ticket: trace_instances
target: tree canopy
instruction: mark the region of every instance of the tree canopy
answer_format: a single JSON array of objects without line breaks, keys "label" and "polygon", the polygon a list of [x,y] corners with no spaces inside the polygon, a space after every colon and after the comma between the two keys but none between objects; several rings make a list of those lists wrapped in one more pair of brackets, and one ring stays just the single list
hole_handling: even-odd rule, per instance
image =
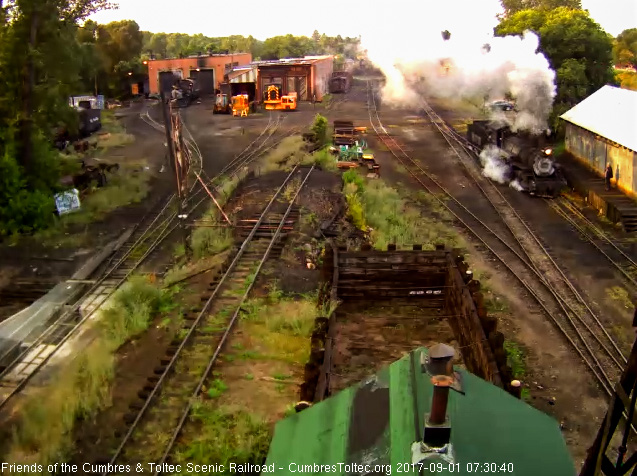
[{"label": "tree canopy", "polygon": [[255,59],[278,59],[286,57],[326,54],[342,55],[353,58],[357,55],[360,38],[343,38],[339,35],[335,37],[330,37],[315,30],[311,37],[301,36],[295,36],[290,34],[268,38],[264,41],[258,40],[251,36],[234,35],[226,37],[208,37],[201,34],[193,35],[177,33],[157,33],[143,32],[143,40],[142,53],[145,58],[153,54],[156,58],[166,58],[193,55],[198,53],[250,52]]},{"label": "tree canopy", "polygon": [[637,69],[637,28],[630,28],[632,29],[627,29],[621,32],[616,39],[613,50],[613,57],[616,64],[624,66],[631,66]]},{"label": "tree canopy", "polygon": [[535,10],[550,10],[561,7],[565,7],[571,9],[582,9],[581,0],[501,0],[501,4],[504,10],[504,16],[509,17],[514,14],[521,11],[534,9]]},{"label": "tree canopy", "polygon": [[556,73],[558,91],[553,116],[554,125],[558,115],[607,83],[615,81],[612,66],[612,39],[597,23],[592,20],[586,11],[562,7],[552,9],[530,9],[519,11],[501,21],[496,30],[496,35],[521,35],[524,31],[531,30],[540,36],[540,49],[546,56]]}]

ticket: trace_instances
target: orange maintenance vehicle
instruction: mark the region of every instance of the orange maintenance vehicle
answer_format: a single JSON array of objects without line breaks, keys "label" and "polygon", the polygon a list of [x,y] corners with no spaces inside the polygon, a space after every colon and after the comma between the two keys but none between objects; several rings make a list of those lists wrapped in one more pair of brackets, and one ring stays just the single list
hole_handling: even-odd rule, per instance
[{"label": "orange maintenance vehicle", "polygon": [[247,117],[250,108],[249,97],[247,94],[241,94],[232,97],[232,112],[233,116]]},{"label": "orange maintenance vehicle", "polygon": [[280,96],[281,90],[280,86],[275,85],[269,85],[265,93],[264,103],[266,110],[297,110],[297,93],[294,92],[284,96]]}]

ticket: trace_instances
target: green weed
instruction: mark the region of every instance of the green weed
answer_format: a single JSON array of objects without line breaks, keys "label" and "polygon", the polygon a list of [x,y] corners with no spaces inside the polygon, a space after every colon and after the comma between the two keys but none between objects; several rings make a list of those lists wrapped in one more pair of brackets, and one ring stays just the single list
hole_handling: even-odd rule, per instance
[{"label": "green weed", "polygon": [[619,286],[613,286],[612,288],[606,289],[606,293],[609,298],[615,301],[622,306],[627,309],[634,309],[635,305],[629,294],[627,290]]},{"label": "green weed", "polygon": [[191,245],[194,257],[197,259],[208,257],[222,252],[230,248],[233,242],[232,231],[228,228],[220,227],[203,227],[195,229],[191,236]]},{"label": "green weed", "polygon": [[517,378],[523,378],[526,372],[524,352],[520,346],[514,342],[510,341],[504,341],[504,348],[507,354],[507,362],[513,371],[513,375]]},{"label": "green weed", "polygon": [[[196,424],[198,429],[185,447],[178,448],[175,457],[175,462],[184,466],[186,462],[196,464],[208,464],[212,461],[227,467],[230,462],[240,464],[262,464],[266,456],[271,436],[268,425],[265,421],[244,411],[231,409],[226,407],[218,408],[214,401],[195,404],[192,409],[191,420]],[[191,475],[187,471],[181,473]]]},{"label": "green weed", "polygon": [[291,376],[286,374],[279,373],[275,373],[271,376],[276,380],[280,380],[282,381],[287,380],[292,377]]},{"label": "green weed", "polygon": [[208,389],[207,393],[210,398],[217,398],[221,396],[228,388],[226,384],[221,380],[217,378],[213,380],[213,381]]},{"label": "green weed", "polygon": [[112,304],[102,311],[102,319],[100,323],[112,349],[116,349],[129,338],[138,334],[147,328],[151,318],[161,307],[166,306],[170,297],[148,281],[145,277],[138,276],[133,278],[114,294]]},{"label": "green weed", "polygon": [[371,228],[371,241],[376,249],[386,249],[388,244],[393,243],[409,246],[415,244],[422,244],[424,249],[435,249],[435,244],[444,243],[452,247],[462,247],[462,240],[454,230],[445,224],[431,218],[422,216],[418,209],[410,205],[402,198],[397,190],[390,187],[380,180],[366,181],[355,170],[351,170],[342,175],[345,183],[344,191],[348,202],[350,218],[359,229]]},{"label": "green weed", "polygon": [[281,170],[290,171],[293,166],[306,160],[306,154],[303,150],[304,143],[302,137],[296,135],[284,138],[272,151],[265,155],[258,165],[258,174],[262,174],[274,171]]},{"label": "green weed", "polygon": [[284,189],[282,194],[286,201],[290,202],[294,197],[299,189],[301,182],[299,178],[295,178],[288,183]]},{"label": "green weed", "polygon": [[325,171],[334,172],[338,171],[338,168],[335,157],[330,153],[328,148],[323,148],[316,151],[312,154],[306,156],[302,163],[308,165],[313,164],[317,166],[321,169]]}]

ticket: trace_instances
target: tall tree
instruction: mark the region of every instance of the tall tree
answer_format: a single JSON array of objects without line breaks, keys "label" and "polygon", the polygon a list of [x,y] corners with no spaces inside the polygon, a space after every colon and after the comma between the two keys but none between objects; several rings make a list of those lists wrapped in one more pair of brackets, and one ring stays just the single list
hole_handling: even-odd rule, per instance
[{"label": "tall tree", "polygon": [[110,7],[106,0],[10,0],[4,2],[0,30],[0,75],[3,79],[3,87],[0,91],[0,175],[7,174],[3,178],[3,187],[11,193],[0,194],[0,234],[8,233],[41,226],[50,218],[53,205],[50,192],[57,187],[56,162],[53,158],[49,141],[51,130],[60,119],[69,118],[71,112],[67,103],[69,94],[78,83],[81,60],[76,28],[78,22],[97,10]]},{"label": "tall tree", "polygon": [[637,69],[637,28],[631,28],[623,31],[619,34],[615,42],[613,50],[613,55],[615,63],[619,65],[629,65]]},{"label": "tall tree", "polygon": [[[578,102],[607,83],[615,81],[612,69],[612,42],[610,37],[597,23],[592,20],[586,11],[562,7],[550,10],[522,10],[502,21],[496,29],[496,34],[501,36],[510,35],[521,35],[524,31],[531,30],[540,36],[540,49],[547,57],[557,76],[558,95],[557,104],[568,106]],[[561,107],[555,107],[554,113]]]},{"label": "tall tree", "polygon": [[572,9],[582,10],[581,0],[501,0],[501,4],[504,10],[504,16],[508,17],[520,11],[533,9],[540,10],[549,10],[561,7]]}]

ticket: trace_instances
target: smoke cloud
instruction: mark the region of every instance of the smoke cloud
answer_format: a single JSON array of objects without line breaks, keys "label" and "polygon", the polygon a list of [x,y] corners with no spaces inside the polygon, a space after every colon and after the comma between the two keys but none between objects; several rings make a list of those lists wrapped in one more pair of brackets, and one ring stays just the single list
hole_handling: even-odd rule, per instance
[{"label": "smoke cloud", "polygon": [[[451,1],[447,12],[440,12],[440,3],[432,4],[437,11],[424,11],[414,15],[420,21],[428,21],[428,24],[404,25],[404,16],[398,22],[401,26],[399,47],[394,48],[387,45],[390,38],[378,32],[368,38],[363,37],[362,47],[367,50],[368,57],[388,78],[382,93],[383,104],[412,107],[421,95],[443,98],[465,98],[480,107],[485,102],[503,99],[508,92],[515,100],[517,112],[512,120],[510,115],[498,114],[493,117],[507,123],[515,130],[526,130],[537,133],[546,129],[548,118],[556,92],[554,72],[545,56],[537,51],[539,39],[533,32],[527,32],[522,36],[494,37],[491,28],[478,28],[471,26],[480,23],[479,19],[452,28],[449,24],[452,18],[472,18],[458,2]],[[448,29],[451,33],[450,39],[445,41],[441,32]],[[384,18],[385,23],[392,23],[391,18]]]},{"label": "smoke cloud", "polygon": [[482,172],[484,176],[501,184],[506,184],[510,181],[511,169],[500,157],[497,147],[489,145],[483,149],[480,155],[480,160],[483,168]]}]

